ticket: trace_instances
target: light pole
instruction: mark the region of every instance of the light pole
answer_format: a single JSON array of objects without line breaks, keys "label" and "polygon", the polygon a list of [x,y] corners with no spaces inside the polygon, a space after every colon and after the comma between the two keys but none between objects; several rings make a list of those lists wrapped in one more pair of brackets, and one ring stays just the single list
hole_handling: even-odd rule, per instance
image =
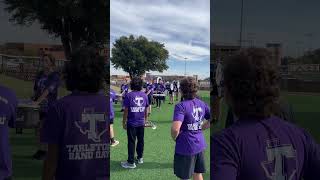
[{"label": "light pole", "polygon": [[187,58],[188,57],[183,58],[185,59],[185,76],[187,76],[186,70]]},{"label": "light pole", "polygon": [[241,17],[240,22],[240,33],[239,44],[241,50],[242,47],[242,37],[243,23],[243,12],[244,0],[241,0],[241,12],[240,19]]}]

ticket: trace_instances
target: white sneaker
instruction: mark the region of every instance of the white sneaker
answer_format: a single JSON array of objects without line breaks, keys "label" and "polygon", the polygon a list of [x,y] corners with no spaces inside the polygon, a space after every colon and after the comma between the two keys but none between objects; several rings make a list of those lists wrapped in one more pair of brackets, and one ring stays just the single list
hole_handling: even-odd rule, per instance
[{"label": "white sneaker", "polygon": [[133,164],[129,163],[127,161],[125,162],[121,162],[121,166],[126,169],[132,169],[136,168],[136,164],[134,162]]},{"label": "white sneaker", "polygon": [[156,125],[152,124],[152,129],[155,130],[157,128]]},{"label": "white sneaker", "polygon": [[143,158],[139,158],[139,160],[137,157],[136,162],[139,164],[143,164],[144,162],[143,163]]},{"label": "white sneaker", "polygon": [[118,145],[119,143],[119,141],[115,140],[112,144],[111,142],[111,146],[114,147]]}]

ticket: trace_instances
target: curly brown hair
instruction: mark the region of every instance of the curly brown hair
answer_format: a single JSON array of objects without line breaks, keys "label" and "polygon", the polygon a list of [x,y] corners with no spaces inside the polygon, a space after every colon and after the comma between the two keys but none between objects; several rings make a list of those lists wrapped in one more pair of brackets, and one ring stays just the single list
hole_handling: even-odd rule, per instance
[{"label": "curly brown hair", "polygon": [[279,107],[280,85],[279,87],[280,79],[279,72],[272,60],[270,52],[265,49],[259,48],[250,48],[241,51],[236,55],[230,57],[225,61],[224,75],[224,79],[227,102],[230,98],[230,104],[235,114],[239,117],[246,117],[267,118],[274,114],[278,111]]},{"label": "curly brown hair", "polygon": [[196,98],[198,89],[198,84],[194,78],[192,77],[187,77],[183,79],[182,79],[180,83],[180,89],[182,93],[182,98],[185,100],[189,99],[193,99]]}]

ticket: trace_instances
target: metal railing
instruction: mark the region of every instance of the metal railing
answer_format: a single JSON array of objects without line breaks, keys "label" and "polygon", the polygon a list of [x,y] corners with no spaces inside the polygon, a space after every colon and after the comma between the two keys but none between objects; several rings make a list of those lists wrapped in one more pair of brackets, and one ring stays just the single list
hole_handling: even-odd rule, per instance
[{"label": "metal railing", "polygon": [[[34,79],[36,75],[42,68],[41,69],[42,65],[43,62],[41,58],[37,56],[16,56],[12,55],[0,54],[0,73],[13,77],[20,79],[29,81],[34,80]],[[62,69],[64,65],[67,60],[63,60],[59,59],[60,60],[56,60],[56,66],[58,71],[62,70]]]}]

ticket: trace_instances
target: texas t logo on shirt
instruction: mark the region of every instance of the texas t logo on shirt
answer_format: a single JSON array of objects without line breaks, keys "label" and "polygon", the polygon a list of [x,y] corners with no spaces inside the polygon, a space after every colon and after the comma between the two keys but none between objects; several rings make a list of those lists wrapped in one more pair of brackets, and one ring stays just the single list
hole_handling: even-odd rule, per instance
[{"label": "texas t logo on shirt", "polygon": [[143,112],[145,111],[145,107],[142,107],[144,103],[144,98],[139,96],[136,96],[133,100],[133,102],[139,107],[131,107],[131,112]]},{"label": "texas t logo on shirt", "polygon": [[106,128],[100,132],[99,131],[97,128],[97,124],[106,121],[106,117],[104,113],[100,113],[94,112],[94,109],[92,108],[85,108],[83,114],[82,112],[81,121],[76,121],[75,124],[79,129],[81,133],[88,136],[88,138],[97,143],[97,142],[101,142],[101,136],[108,131],[107,130]]},{"label": "texas t logo on shirt", "polygon": [[202,108],[200,107],[193,107],[193,111],[192,116],[194,117],[195,121],[199,122],[200,121],[201,121],[203,117]]},{"label": "texas t logo on shirt", "polygon": [[[291,146],[293,145],[280,145],[278,140],[276,139],[272,141],[268,141],[268,147],[266,148],[267,158],[268,160],[261,163],[262,166],[268,179],[273,180],[292,180],[295,176],[297,172],[295,167],[294,166],[292,171],[290,172],[285,173],[290,169],[284,169],[284,163],[290,159],[296,161],[296,150]],[[294,163],[292,164],[296,164],[298,163]]]},{"label": "texas t logo on shirt", "polygon": [[142,97],[136,96],[134,100],[134,102],[138,107],[139,105],[139,107],[143,105],[144,101],[144,99]]},{"label": "texas t logo on shirt", "polygon": [[191,124],[187,124],[188,128],[188,130],[193,131],[201,130],[203,128],[201,128],[203,117],[203,111],[201,107],[198,107],[194,106],[193,109],[192,115],[194,119],[196,122]]}]

